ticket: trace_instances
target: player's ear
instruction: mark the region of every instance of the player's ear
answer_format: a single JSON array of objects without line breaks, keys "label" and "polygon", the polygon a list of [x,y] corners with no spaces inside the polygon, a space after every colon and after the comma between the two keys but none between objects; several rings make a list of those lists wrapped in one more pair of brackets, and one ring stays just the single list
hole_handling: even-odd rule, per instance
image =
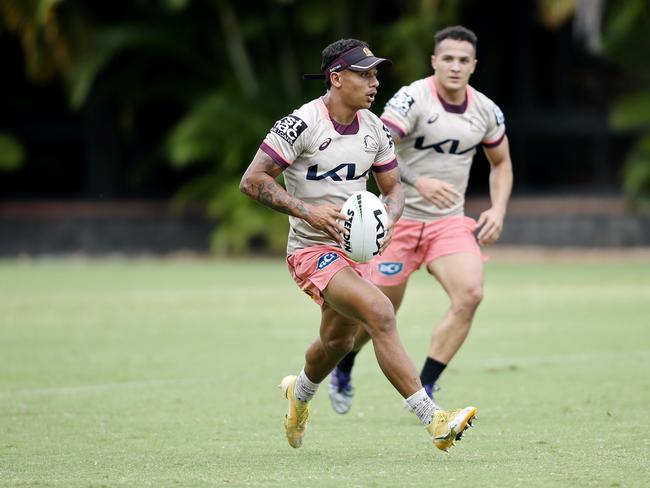
[{"label": "player's ear", "polygon": [[436,58],[435,54],[432,54],[431,59],[431,65],[435,72],[435,66]]},{"label": "player's ear", "polygon": [[478,60],[476,59],[474,59],[473,64],[471,71],[470,75],[471,74],[473,74],[476,68],[476,67]]},{"label": "player's ear", "polygon": [[341,82],[341,73],[339,72],[334,72],[330,74],[330,81],[331,85],[337,88],[340,88],[342,83]]}]

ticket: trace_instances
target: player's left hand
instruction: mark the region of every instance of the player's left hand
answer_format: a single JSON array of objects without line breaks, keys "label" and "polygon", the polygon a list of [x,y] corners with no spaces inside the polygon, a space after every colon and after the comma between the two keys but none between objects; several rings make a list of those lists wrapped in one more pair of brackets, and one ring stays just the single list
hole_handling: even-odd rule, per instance
[{"label": "player's left hand", "polygon": [[481,213],[477,222],[477,229],[480,229],[477,236],[479,244],[484,245],[490,245],[496,242],[499,238],[502,232],[505,213],[493,207]]},{"label": "player's left hand", "polygon": [[381,255],[389,245],[392,240],[394,223],[389,215],[387,218],[387,223],[385,228],[386,234],[380,243],[379,255]]}]

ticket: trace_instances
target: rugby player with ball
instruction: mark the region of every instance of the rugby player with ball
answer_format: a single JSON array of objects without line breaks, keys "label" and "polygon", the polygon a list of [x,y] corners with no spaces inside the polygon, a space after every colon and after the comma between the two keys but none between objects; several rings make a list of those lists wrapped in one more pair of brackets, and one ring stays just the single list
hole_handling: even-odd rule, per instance
[{"label": "rugby player with ball", "polygon": [[[396,327],[394,308],[389,299],[364,277],[365,268],[342,251],[343,236],[348,234],[352,246],[349,252],[355,257],[356,221],[366,209],[363,205],[352,219],[340,211],[350,196],[365,189],[368,176],[372,173],[382,194],[385,207],[384,239],[380,241],[380,253],[390,242],[393,223],[400,217],[404,202],[404,194],[399,179],[391,134],[369,109],[376,95],[378,66],[390,61],[373,55],[366,43],[353,39],[341,39],[323,49],[321,69],[327,90],[323,96],[311,101],[276,122],[267,135],[242,178],[240,188],[243,193],[273,209],[289,215],[290,225],[287,249],[287,264],[294,281],[322,308],[319,334],[306,351],[304,367],[297,376],[290,375],[281,380],[280,388],[288,402],[288,411],[284,421],[286,437],[293,448],[301,447],[309,414],[309,404],[320,384],[354,345],[355,332],[361,326],[370,336],[377,360],[384,374],[424,424],[436,447],[446,451],[476,416],[476,407],[470,407],[448,412],[438,409],[422,386],[416,368],[401,343]],[[284,173],[286,190],[275,179]],[[371,241],[376,248],[377,233]]]}]

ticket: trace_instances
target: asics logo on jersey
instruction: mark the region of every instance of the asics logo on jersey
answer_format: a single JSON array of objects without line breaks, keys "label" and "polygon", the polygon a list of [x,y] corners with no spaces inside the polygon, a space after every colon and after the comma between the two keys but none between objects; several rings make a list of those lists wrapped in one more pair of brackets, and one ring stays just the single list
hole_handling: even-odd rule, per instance
[{"label": "asics logo on jersey", "polygon": [[308,168],[306,179],[316,181],[328,178],[334,181],[353,180],[357,180],[364,177],[369,173],[370,169],[357,176],[356,173],[356,163],[351,162],[342,163],[330,170],[323,173],[318,174],[318,164],[313,165]]},{"label": "asics logo on jersey", "polygon": [[293,145],[302,132],[307,128],[307,124],[300,118],[294,115],[288,115],[276,122],[270,131],[275,133],[291,145]]},{"label": "asics logo on jersey", "polygon": [[319,147],[319,151],[323,151],[324,150],[328,147],[331,142],[332,139],[331,138],[327,138]]},{"label": "asics logo on jersey", "polygon": [[415,141],[414,148],[420,150],[427,150],[432,149],[439,153],[444,154],[444,153],[460,155],[474,150],[476,146],[472,146],[466,149],[459,151],[459,147],[460,141],[453,139],[446,139],[442,141],[424,146],[424,136],[420,136]]},{"label": "asics logo on jersey", "polygon": [[339,258],[339,254],[332,252],[330,252],[320,257],[317,264],[318,269],[321,270],[328,266],[330,264],[334,261]]},{"label": "asics logo on jersey", "polygon": [[401,272],[403,268],[403,263],[397,262],[383,262],[379,264],[378,269],[380,273],[389,276],[397,274]]}]

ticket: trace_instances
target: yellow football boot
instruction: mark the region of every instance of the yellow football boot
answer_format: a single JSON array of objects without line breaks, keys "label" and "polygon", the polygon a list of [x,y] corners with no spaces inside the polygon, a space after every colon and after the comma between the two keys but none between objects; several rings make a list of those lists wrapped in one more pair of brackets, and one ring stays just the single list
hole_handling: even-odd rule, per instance
[{"label": "yellow football boot", "polygon": [[434,414],[431,424],[426,427],[426,429],[430,435],[435,446],[439,449],[447,452],[449,448],[453,446],[455,441],[459,439],[467,428],[472,426],[472,421],[476,419],[477,407],[466,407],[466,408],[447,411],[437,409]]},{"label": "yellow football boot", "polygon": [[309,406],[308,402],[303,402],[296,399],[295,394],[295,388],[297,376],[290,375],[283,378],[279,386],[283,395],[288,401],[288,412],[285,417],[284,423],[286,436],[289,443],[293,448],[297,448],[301,447],[306,428],[307,421],[309,414]]}]

